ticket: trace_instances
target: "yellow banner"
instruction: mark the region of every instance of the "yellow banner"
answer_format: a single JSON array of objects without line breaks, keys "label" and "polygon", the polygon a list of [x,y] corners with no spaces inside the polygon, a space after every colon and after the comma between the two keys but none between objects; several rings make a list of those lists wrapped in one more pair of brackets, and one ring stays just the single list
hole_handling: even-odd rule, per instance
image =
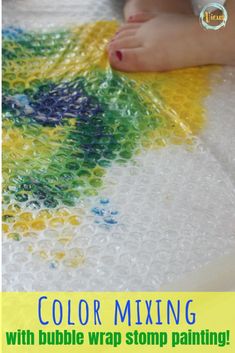
[{"label": "yellow banner", "polygon": [[134,293],[33,293],[2,293],[2,311],[1,315],[2,333],[2,353],[20,352],[25,353],[57,352],[61,353],[86,352],[115,352],[119,353],[134,352],[217,352],[235,352],[235,293],[164,293],[160,292]]}]

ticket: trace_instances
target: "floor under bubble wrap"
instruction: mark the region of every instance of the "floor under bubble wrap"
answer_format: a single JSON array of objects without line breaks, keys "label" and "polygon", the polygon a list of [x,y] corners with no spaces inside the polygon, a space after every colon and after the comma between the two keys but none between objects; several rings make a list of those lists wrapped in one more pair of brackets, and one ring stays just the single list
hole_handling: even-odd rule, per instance
[{"label": "floor under bubble wrap", "polygon": [[3,167],[3,289],[16,291],[47,290],[69,290],[74,291],[97,290],[157,290],[167,283],[172,282],[231,252],[235,245],[235,192],[234,188],[235,166],[234,154],[235,150],[234,128],[235,70],[214,68],[190,69],[168,74],[128,75],[110,71],[105,54],[105,46],[117,28],[115,22],[106,22],[115,18],[120,20],[120,5],[103,0],[94,6],[93,1],[82,2],[73,0],[66,2],[66,10],[62,1],[19,1],[5,1],[3,8],[4,23],[3,60],[3,148],[4,152]]}]

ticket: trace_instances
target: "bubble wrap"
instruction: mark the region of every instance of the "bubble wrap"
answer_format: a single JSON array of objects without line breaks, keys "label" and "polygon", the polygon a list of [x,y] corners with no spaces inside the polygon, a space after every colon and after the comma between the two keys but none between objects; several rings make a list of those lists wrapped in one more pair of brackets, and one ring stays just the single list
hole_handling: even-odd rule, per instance
[{"label": "bubble wrap", "polygon": [[156,290],[166,283],[182,277],[185,273],[194,271],[230,251],[235,245],[234,225],[235,221],[234,164],[235,140],[233,134],[234,123],[235,69],[197,68],[162,74],[124,74],[111,71],[105,53],[105,46],[117,28],[117,23],[105,21],[120,17],[120,3],[107,1],[96,2],[62,1],[51,2],[45,1],[6,1],[3,8],[4,21],[3,44],[3,214],[3,289],[8,291],[61,290],[81,291],[90,290]]}]

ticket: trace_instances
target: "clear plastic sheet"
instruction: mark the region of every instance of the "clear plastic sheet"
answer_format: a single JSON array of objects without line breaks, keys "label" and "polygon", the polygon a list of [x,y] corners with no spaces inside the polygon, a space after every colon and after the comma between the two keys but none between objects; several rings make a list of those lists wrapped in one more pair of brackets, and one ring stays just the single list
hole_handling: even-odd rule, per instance
[{"label": "clear plastic sheet", "polygon": [[228,253],[235,243],[234,224],[235,205],[234,182],[234,140],[233,136],[235,83],[234,70],[229,68],[223,71],[215,67],[196,68],[161,74],[124,74],[112,71],[108,64],[105,47],[119,25],[115,22],[107,20],[121,15],[105,1],[94,6],[89,2],[72,1],[64,2],[9,1],[4,5],[3,60],[3,232],[3,290],[156,290],[164,284],[181,277],[184,273],[193,271],[218,257]]}]

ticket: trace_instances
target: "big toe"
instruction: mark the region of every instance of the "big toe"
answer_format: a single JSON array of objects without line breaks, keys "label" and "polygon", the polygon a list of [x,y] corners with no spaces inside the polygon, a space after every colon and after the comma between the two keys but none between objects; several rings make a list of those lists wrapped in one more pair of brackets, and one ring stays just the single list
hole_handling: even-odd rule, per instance
[{"label": "big toe", "polygon": [[131,72],[146,71],[147,68],[145,60],[145,53],[144,48],[140,47],[136,48],[130,48],[111,50],[109,52],[109,60],[112,67],[120,71]]},{"label": "big toe", "polygon": [[156,13],[146,12],[139,12],[141,13],[137,13],[128,17],[127,20],[128,23],[140,23],[145,22],[155,17],[156,15]]}]

